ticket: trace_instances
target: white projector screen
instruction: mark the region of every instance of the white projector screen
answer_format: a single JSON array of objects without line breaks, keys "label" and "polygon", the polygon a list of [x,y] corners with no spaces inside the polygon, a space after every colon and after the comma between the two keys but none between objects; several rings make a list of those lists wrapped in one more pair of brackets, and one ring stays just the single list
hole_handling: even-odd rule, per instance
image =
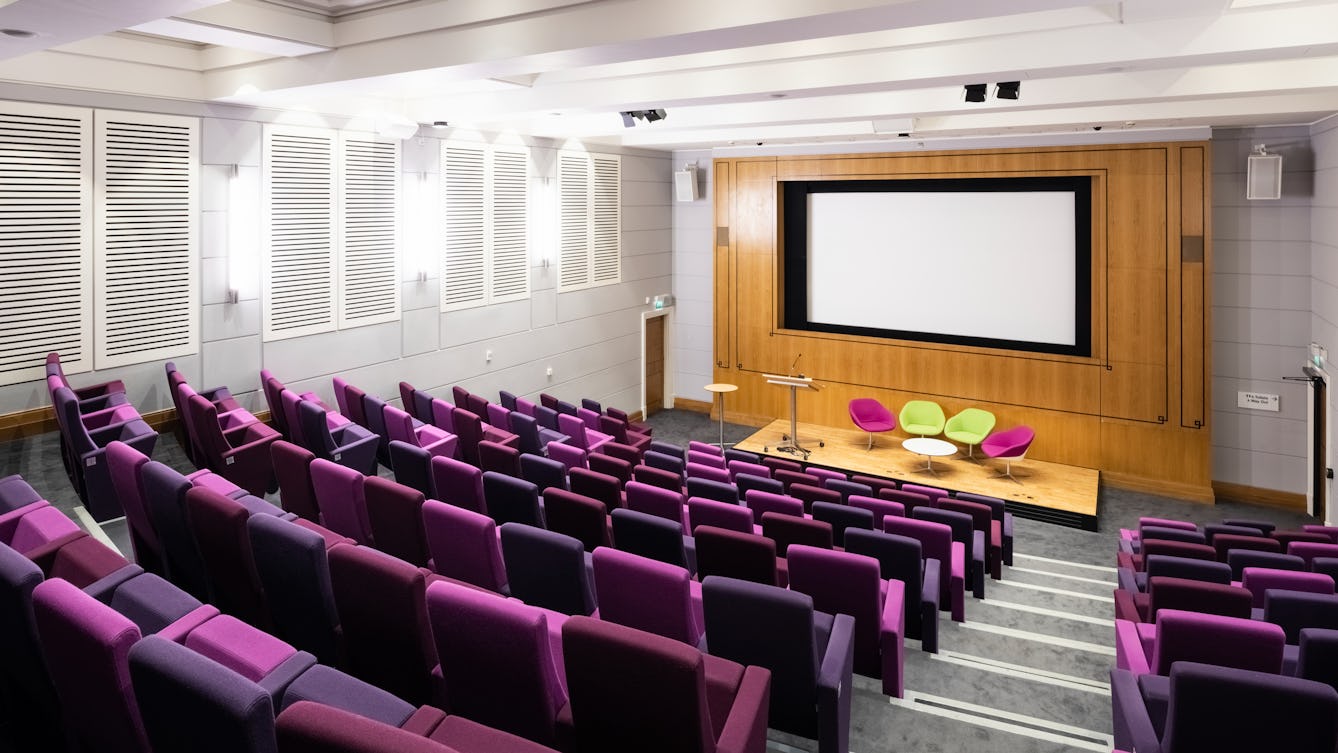
[{"label": "white projector screen", "polygon": [[[802,267],[787,247],[787,278],[798,272],[803,276],[802,328],[1067,353],[1078,353],[1088,348],[1090,312],[1088,281],[1091,250],[1078,239],[1090,238],[1086,190],[1015,190],[1022,179],[1013,179],[988,190],[955,190],[805,190]],[[787,224],[793,219],[794,198],[787,198]],[[787,327],[791,324],[796,309],[787,307]],[[787,279],[787,294],[795,291],[793,279]],[[935,180],[936,189],[953,181]],[[796,240],[787,228],[787,244]]]}]

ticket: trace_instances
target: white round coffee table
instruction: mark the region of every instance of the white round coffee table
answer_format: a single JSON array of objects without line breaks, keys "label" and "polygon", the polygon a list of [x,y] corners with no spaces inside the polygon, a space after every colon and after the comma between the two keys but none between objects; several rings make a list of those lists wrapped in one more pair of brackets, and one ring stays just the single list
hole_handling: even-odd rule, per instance
[{"label": "white round coffee table", "polygon": [[903,449],[926,458],[926,466],[918,472],[927,472],[937,477],[937,472],[932,465],[933,457],[945,457],[953,455],[957,452],[956,446],[949,442],[933,438],[917,437],[904,440],[902,443]]}]

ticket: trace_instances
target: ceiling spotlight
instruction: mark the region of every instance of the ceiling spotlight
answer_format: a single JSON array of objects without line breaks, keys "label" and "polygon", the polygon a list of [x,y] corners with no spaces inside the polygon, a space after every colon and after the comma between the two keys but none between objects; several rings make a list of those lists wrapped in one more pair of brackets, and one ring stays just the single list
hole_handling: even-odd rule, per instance
[{"label": "ceiling spotlight", "polygon": [[447,128],[449,125],[448,121],[442,120],[438,120],[432,122],[432,127],[438,129]]},{"label": "ceiling spotlight", "polygon": [[636,125],[636,120],[644,120],[647,122],[653,122],[665,119],[668,115],[664,109],[624,111],[619,113],[625,127],[632,127]]},{"label": "ceiling spotlight", "polygon": [[1020,89],[1020,81],[1011,81],[1007,82],[1000,82],[996,84],[995,97],[1001,99],[1015,100],[1019,99]]},{"label": "ceiling spotlight", "polygon": [[647,122],[654,122],[665,119],[666,115],[666,111],[663,109],[654,109],[652,110],[647,110],[644,115]]},{"label": "ceiling spotlight", "polygon": [[964,97],[966,102],[984,102],[986,98],[988,84],[969,84],[964,86]]}]

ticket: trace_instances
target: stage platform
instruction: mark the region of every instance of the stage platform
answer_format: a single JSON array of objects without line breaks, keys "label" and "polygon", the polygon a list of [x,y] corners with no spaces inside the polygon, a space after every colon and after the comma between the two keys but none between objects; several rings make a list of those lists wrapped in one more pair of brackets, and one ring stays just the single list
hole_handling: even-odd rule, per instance
[{"label": "stage platform", "polygon": [[[811,451],[806,463],[850,473],[868,475],[991,496],[1005,500],[1008,509],[1019,516],[1093,531],[1097,530],[1097,506],[1099,474],[1096,470],[1028,459],[1013,466],[1018,482],[1003,478],[990,478],[1004,468],[1001,461],[983,459],[978,463],[967,460],[962,453],[932,460],[937,476],[924,472],[925,458],[903,449],[900,444],[905,437],[893,433],[875,434],[873,450],[866,450],[868,434],[857,430],[798,423],[800,444]],[[800,456],[776,450],[789,430],[789,420],[776,420],[736,445],[741,450],[795,460],[803,460]]]}]

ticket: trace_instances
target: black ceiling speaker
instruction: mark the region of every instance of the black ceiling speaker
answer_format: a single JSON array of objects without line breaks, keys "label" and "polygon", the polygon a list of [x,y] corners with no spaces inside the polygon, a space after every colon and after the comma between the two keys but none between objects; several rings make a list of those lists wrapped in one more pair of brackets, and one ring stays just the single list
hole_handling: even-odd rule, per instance
[{"label": "black ceiling speaker", "polygon": [[970,102],[984,102],[986,98],[988,84],[969,84],[964,86],[965,95],[965,101]]},{"label": "black ceiling speaker", "polygon": [[999,82],[996,86],[996,91],[995,95],[997,99],[1018,100],[1020,93],[1020,81],[1010,81],[1008,82]]}]

